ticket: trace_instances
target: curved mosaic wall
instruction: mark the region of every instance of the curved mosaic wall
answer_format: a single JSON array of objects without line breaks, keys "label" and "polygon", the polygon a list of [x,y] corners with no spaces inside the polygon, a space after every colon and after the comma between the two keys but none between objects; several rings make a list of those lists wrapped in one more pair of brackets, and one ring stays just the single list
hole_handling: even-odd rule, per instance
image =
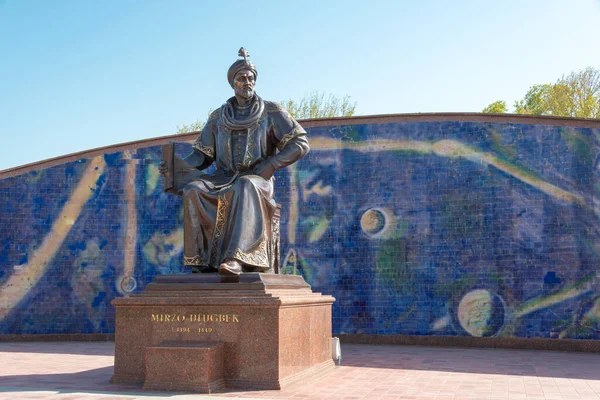
[{"label": "curved mosaic wall", "polygon": [[[315,290],[336,296],[333,317],[334,333],[438,335],[600,339],[600,205],[599,154],[600,122],[537,117],[441,115],[393,116],[305,122],[313,151],[302,161],[276,175],[276,198],[282,205],[282,265],[285,273],[302,274]],[[182,208],[180,198],[163,193],[157,166],[160,159],[160,145],[173,137],[93,151],[0,173],[0,334],[112,333],[115,325],[111,299],[140,291],[158,274],[188,272],[182,266]],[[194,135],[181,135],[177,151],[184,156]]]}]

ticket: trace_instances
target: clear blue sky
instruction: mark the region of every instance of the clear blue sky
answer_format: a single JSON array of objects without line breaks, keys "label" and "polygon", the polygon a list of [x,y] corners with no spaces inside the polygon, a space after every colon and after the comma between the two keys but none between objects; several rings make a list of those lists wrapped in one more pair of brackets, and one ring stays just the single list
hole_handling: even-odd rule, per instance
[{"label": "clear blue sky", "polygon": [[267,100],[298,99],[315,89],[340,96],[347,94],[358,103],[357,114],[432,112],[476,112],[499,98],[511,105],[533,84],[553,82],[563,74],[589,66],[600,67],[600,0],[509,0],[505,1],[457,0],[385,1],[325,0],[277,1],[181,0],[0,0],[0,169],[101,146],[175,133],[177,126],[204,117],[232,94],[226,79],[226,70],[237,57],[238,47],[245,46],[259,70],[257,93]]}]

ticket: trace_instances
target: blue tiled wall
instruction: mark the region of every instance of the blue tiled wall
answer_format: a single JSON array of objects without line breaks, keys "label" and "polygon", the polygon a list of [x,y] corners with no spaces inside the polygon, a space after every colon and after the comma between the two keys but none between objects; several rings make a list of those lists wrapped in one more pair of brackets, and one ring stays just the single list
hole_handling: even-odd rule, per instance
[{"label": "blue tiled wall", "polygon": [[[444,121],[440,122],[408,122],[309,128],[312,152],[298,164],[276,174],[276,198],[282,205],[282,263],[284,272],[302,274],[315,290],[335,296],[333,319],[334,333],[489,336],[600,339],[600,225],[597,129],[524,124]],[[109,302],[117,296],[140,292],[158,273],[189,272],[182,268],[182,210],[180,198],[163,193],[157,168],[161,147],[154,146],[75,161],[0,180],[0,334],[73,333],[113,333],[115,313]],[[176,150],[182,155],[189,151],[189,144],[181,143]]]}]

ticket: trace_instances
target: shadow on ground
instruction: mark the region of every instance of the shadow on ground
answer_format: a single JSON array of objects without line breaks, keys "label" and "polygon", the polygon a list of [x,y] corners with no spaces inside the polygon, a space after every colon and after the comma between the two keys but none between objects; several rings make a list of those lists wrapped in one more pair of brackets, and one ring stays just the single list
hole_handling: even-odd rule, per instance
[{"label": "shadow on ground", "polygon": [[342,346],[342,365],[354,367],[373,368],[385,368],[415,370],[440,371],[480,374],[509,375],[600,380],[600,354],[594,353],[579,353],[533,350],[490,349],[480,348],[457,348],[414,346],[372,345],[361,345],[347,344]]},{"label": "shadow on ground", "polygon": [[64,354],[83,355],[106,356],[114,356],[114,342],[66,342],[62,341],[60,342],[0,342],[0,353],[4,352],[15,353],[21,352],[26,353]]},{"label": "shadow on ground", "polygon": [[49,390],[105,390],[114,386],[114,391],[134,391],[140,389],[135,386],[115,385],[109,385],[109,380],[113,372],[113,366],[106,367],[71,373],[18,375],[6,376],[0,376],[0,391],[14,391],[15,389],[30,390],[38,389]]}]

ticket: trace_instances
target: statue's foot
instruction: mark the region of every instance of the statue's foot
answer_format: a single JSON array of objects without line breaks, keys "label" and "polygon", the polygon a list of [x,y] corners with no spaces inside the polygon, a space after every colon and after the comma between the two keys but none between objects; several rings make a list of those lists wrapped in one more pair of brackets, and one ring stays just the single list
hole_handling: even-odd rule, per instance
[{"label": "statue's foot", "polygon": [[228,260],[224,262],[219,266],[218,271],[220,275],[240,275],[242,272],[242,267],[240,263],[236,260],[232,259],[233,260]]}]

